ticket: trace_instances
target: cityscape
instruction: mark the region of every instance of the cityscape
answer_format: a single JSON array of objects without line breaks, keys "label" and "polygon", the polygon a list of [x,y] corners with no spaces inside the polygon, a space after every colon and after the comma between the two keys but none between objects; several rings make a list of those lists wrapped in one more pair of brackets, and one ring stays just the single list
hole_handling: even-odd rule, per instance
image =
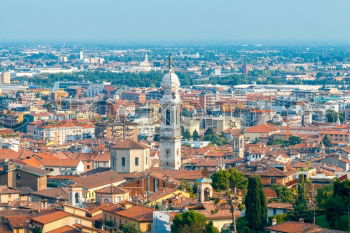
[{"label": "cityscape", "polygon": [[[252,232],[281,233],[331,233],[350,232],[350,47],[347,42],[350,37],[342,26],[347,16],[331,13],[319,22],[325,26],[325,20],[340,22],[333,31],[326,27],[301,27],[299,20],[309,23],[329,6],[323,3],[318,6],[305,3],[305,8],[315,10],[292,22],[287,18],[275,23],[294,27],[269,30],[260,35],[259,25],[251,33],[246,27],[259,20],[258,14],[230,32],[227,24],[241,17],[242,12],[232,16],[214,13],[205,20],[205,13],[215,4],[204,1],[201,6],[181,1],[165,3],[153,1],[129,9],[133,3],[120,3],[104,0],[99,3],[72,3],[71,8],[62,13],[62,21],[56,21],[56,13],[49,17],[47,9],[60,9],[69,5],[67,1],[49,3],[41,0],[32,3],[6,2],[0,4],[5,10],[0,19],[0,25],[4,30],[0,37],[0,233],[245,233]],[[33,10],[33,15],[18,14],[16,19],[6,21],[5,17],[21,4]],[[157,25],[152,24],[156,10],[162,12],[169,8],[169,17]],[[103,8],[108,13],[117,6],[129,13],[121,12],[97,18]],[[218,9],[224,14],[233,3],[221,0]],[[289,6],[291,11],[298,12],[298,7],[289,3],[275,3],[278,9]],[[185,7],[176,20],[170,16],[179,7]],[[42,6],[47,21],[37,14]],[[261,20],[261,26],[272,22],[267,17]],[[92,23],[89,17],[95,14],[96,22]],[[245,9],[246,3],[234,3]],[[185,14],[193,9],[193,15]],[[80,21],[81,27],[73,26]],[[180,35],[171,39],[176,32]],[[159,8],[152,8],[157,2]],[[119,26],[113,29],[111,23]],[[207,31],[199,30],[208,26]]]}]

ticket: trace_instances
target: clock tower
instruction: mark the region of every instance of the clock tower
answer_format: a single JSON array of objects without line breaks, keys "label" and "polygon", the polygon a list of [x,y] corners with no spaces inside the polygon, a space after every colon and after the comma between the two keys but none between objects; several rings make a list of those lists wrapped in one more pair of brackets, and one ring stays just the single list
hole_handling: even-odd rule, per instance
[{"label": "clock tower", "polygon": [[162,98],[160,102],[161,106],[161,114],[160,137],[160,169],[173,169],[178,170],[181,166],[181,129],[180,120],[181,102],[179,94],[179,90],[180,84],[178,77],[175,73],[172,67],[172,59],[170,55],[169,60],[169,67],[168,72],[164,76],[161,83],[161,89],[163,94]]}]

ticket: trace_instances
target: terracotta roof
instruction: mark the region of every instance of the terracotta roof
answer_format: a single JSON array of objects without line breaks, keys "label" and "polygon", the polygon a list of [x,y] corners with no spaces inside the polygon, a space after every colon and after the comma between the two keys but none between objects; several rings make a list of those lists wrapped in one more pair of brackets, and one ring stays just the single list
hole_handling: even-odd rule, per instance
[{"label": "terracotta roof", "polygon": [[128,190],[121,187],[113,186],[108,186],[108,187],[101,189],[95,191],[95,193],[112,194],[120,194],[131,193]]},{"label": "terracotta roof", "polygon": [[115,212],[115,214],[131,219],[141,222],[151,222],[153,219],[153,211],[156,211],[152,208],[151,208],[140,206],[135,206],[128,208],[128,209]]},{"label": "terracotta roof", "polygon": [[277,194],[276,193],[273,189],[265,187],[263,189],[267,198],[269,199],[272,198],[277,198]]},{"label": "terracotta roof", "polygon": [[6,186],[0,186],[0,194],[17,194],[21,193],[17,190],[16,189],[10,188]]},{"label": "terracotta roof", "polygon": [[17,166],[16,169],[25,172],[38,176],[45,176],[49,173],[48,172],[42,169],[31,166],[25,165],[19,165],[21,166]]},{"label": "terracotta roof", "polygon": [[155,201],[174,192],[177,191],[177,188],[166,188],[168,187],[161,189],[157,192],[152,193],[148,198],[150,201]]},{"label": "terracotta roof", "polygon": [[186,170],[180,169],[180,170],[162,169],[152,169],[152,171],[157,171],[155,172],[161,173],[168,176],[173,178],[176,179],[195,180],[204,177],[201,170]]},{"label": "terracotta roof", "polygon": [[70,226],[64,226],[62,227],[61,227],[51,231],[46,232],[49,233],[75,233],[80,231],[74,230],[76,229]]},{"label": "terracotta roof", "polygon": [[53,212],[39,216],[33,217],[32,220],[33,220],[40,223],[45,224],[56,221],[62,219],[71,215],[72,214],[62,211],[56,211],[54,212]]},{"label": "terracotta roof", "polygon": [[5,218],[9,221],[8,222],[12,228],[16,228],[25,227],[23,226],[27,225],[28,220],[29,220],[28,216],[22,215],[24,216],[8,216]]},{"label": "terracotta roof", "polygon": [[272,203],[268,203],[267,206],[268,208],[279,209],[286,209],[290,210],[293,209],[293,205],[289,203],[275,202],[270,202]]},{"label": "terracotta roof", "polygon": [[69,198],[68,188],[59,187],[57,188],[53,188],[37,191],[32,193],[32,195],[34,195],[44,197],[59,199],[64,200],[68,200]]},{"label": "terracotta roof", "polygon": [[145,145],[140,143],[133,140],[127,140],[123,141],[118,141],[113,144],[112,148],[117,149],[147,149],[149,148]]},{"label": "terracotta roof", "polygon": [[266,133],[275,131],[279,130],[279,127],[276,126],[271,124],[259,124],[261,125],[251,126],[253,127],[248,127],[245,131],[245,133]]},{"label": "terracotta roof", "polygon": [[320,232],[324,229],[314,224],[308,223],[298,222],[288,221],[290,222],[286,222],[272,226],[267,227],[266,229],[271,231],[287,233],[291,233],[316,232]]},{"label": "terracotta roof", "polygon": [[81,160],[67,159],[43,159],[41,162],[44,166],[49,167],[77,167],[80,161]]},{"label": "terracotta roof", "polygon": [[112,170],[104,172],[103,172],[102,172],[91,175],[81,176],[73,179],[72,181],[86,188],[92,188],[101,186],[106,185],[111,183],[120,182],[124,180],[124,176]]}]

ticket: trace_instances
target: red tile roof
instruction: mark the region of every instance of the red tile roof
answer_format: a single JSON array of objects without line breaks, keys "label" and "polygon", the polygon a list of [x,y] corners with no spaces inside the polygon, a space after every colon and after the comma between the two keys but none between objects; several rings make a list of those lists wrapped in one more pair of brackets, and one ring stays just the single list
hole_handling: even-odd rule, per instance
[{"label": "red tile roof", "polygon": [[8,222],[12,228],[20,228],[26,226],[29,220],[28,216],[7,216],[6,218]]},{"label": "red tile roof", "polygon": [[128,209],[115,212],[115,214],[131,219],[135,220],[139,222],[151,222],[153,219],[153,211],[156,211],[152,208],[151,208],[140,206],[135,206],[128,208]]},{"label": "red tile roof", "polygon": [[62,219],[71,215],[72,214],[62,211],[57,211],[47,214],[43,215],[34,217],[31,219],[42,224],[46,224],[52,222]]},{"label": "red tile roof", "polygon": [[279,130],[279,127],[275,125],[269,124],[259,124],[261,125],[251,126],[253,127],[248,127],[245,132],[246,133],[267,133]]},{"label": "red tile roof", "polygon": [[280,232],[287,233],[292,233],[315,232],[319,232],[323,230],[324,229],[314,224],[300,222],[296,222],[290,221],[288,222],[286,222],[272,226],[267,227],[266,229],[270,231]]},{"label": "red tile roof", "polygon": [[119,149],[145,149],[149,148],[145,145],[140,143],[133,140],[127,140],[123,141],[119,141],[115,142],[115,143],[112,147],[112,148]]}]

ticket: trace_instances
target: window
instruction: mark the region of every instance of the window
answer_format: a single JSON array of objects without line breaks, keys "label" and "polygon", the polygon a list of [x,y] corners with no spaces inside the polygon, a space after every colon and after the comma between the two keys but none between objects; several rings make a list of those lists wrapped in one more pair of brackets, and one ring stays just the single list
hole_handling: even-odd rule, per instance
[{"label": "window", "polygon": [[18,174],[16,174],[16,179],[19,180],[21,179],[21,174],[16,173]]},{"label": "window", "polygon": [[90,169],[90,165],[87,165],[87,169]]},{"label": "window", "polygon": [[125,157],[122,157],[122,167],[125,167],[125,163],[126,163]]},{"label": "window", "polygon": [[115,158],[116,157],[112,156],[112,168],[115,168]]},{"label": "window", "polygon": [[170,125],[170,120],[171,122],[170,117],[171,117],[170,114],[171,114],[170,110],[166,110],[166,125]]},{"label": "window", "polygon": [[276,177],[271,177],[271,181],[270,179],[271,184],[276,184]]},{"label": "window", "polygon": [[137,156],[135,159],[135,166],[138,166],[139,164],[139,158]]}]

